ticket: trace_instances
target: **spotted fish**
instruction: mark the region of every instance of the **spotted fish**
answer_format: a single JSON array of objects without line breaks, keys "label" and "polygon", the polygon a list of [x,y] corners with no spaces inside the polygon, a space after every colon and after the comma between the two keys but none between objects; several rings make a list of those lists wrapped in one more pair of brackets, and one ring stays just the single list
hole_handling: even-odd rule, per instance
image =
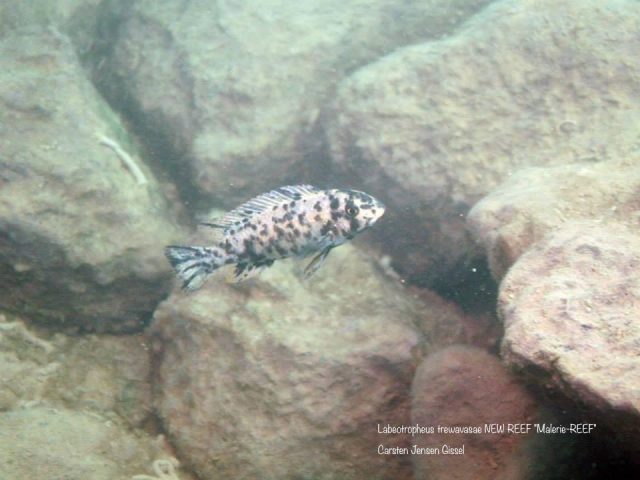
[{"label": "spotted fish", "polygon": [[291,257],[304,257],[316,254],[303,273],[308,277],[317,271],[331,250],[351,239],[358,233],[373,225],[384,214],[385,206],[373,197],[360,191],[331,189],[324,190],[308,185],[282,187],[256,197],[229,212],[219,219],[203,225],[222,230],[219,239],[213,246],[167,246],[164,252],[182,282],[182,288],[186,290],[196,290],[203,284],[207,276],[224,265],[235,265],[234,276],[237,281],[243,280],[272,265],[275,260]]}]

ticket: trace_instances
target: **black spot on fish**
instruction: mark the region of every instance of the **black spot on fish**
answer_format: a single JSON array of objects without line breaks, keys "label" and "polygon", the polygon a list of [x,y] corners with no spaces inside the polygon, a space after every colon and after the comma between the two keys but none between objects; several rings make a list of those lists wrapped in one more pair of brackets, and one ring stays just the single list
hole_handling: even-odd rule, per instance
[{"label": "black spot on fish", "polygon": [[257,266],[261,265],[265,262],[266,258],[264,255],[256,254],[252,259],[252,263],[256,265]]},{"label": "black spot on fish", "polygon": [[281,246],[276,244],[275,247],[275,249],[279,255],[284,256],[285,256],[288,254],[288,250],[285,248]]},{"label": "black spot on fish", "polygon": [[283,237],[285,232],[284,231],[282,228],[276,225],[275,227],[274,225],[274,230],[276,233],[279,239]]},{"label": "black spot on fish", "polygon": [[288,222],[286,226],[287,226],[288,229],[293,229],[294,227],[292,222]]},{"label": "black spot on fish", "polygon": [[245,249],[245,253],[252,255],[254,254],[254,247],[252,242],[251,239],[245,239],[243,243]]},{"label": "black spot on fish", "polygon": [[327,221],[323,226],[320,232],[321,236],[324,236],[328,234],[329,232],[333,227],[333,222],[329,221]]},{"label": "black spot on fish", "polygon": [[314,221],[319,222],[321,221],[321,216],[317,214],[314,217]]},{"label": "black spot on fish", "polygon": [[322,212],[322,209],[320,201],[319,201],[314,204],[314,208],[315,210],[320,212],[321,210]]},{"label": "black spot on fish", "polygon": [[372,209],[372,214],[376,215],[374,214],[376,214],[376,209]]},{"label": "black spot on fish", "polygon": [[265,229],[264,227],[260,232],[261,237],[262,236],[266,236],[268,235],[268,231],[265,225]]},{"label": "black spot on fish", "polygon": [[248,226],[250,226],[252,230],[256,231],[257,229],[257,225],[252,223]]},{"label": "black spot on fish", "polygon": [[350,222],[350,226],[351,232],[357,232],[360,226],[360,223],[357,218],[352,218]]},{"label": "black spot on fish", "polygon": [[294,208],[296,203],[295,201],[291,201],[289,204],[290,207],[293,208]]},{"label": "black spot on fish", "polygon": [[304,233],[304,237],[308,239],[311,238],[311,234],[312,235],[310,230]]},{"label": "black spot on fish", "polygon": [[301,232],[300,231],[298,228],[294,228],[293,232],[295,236],[296,237],[300,237]]},{"label": "black spot on fish", "polygon": [[339,211],[332,211],[331,216],[332,220],[335,221],[336,221],[343,217],[343,213]]},{"label": "black spot on fish", "polygon": [[277,205],[272,207],[272,211],[273,211],[277,210],[278,206]]},{"label": "black spot on fish", "polygon": [[285,204],[284,203],[283,208],[286,212],[287,211],[289,207],[289,205]]},{"label": "black spot on fish", "polygon": [[300,200],[302,196],[300,196],[302,195],[298,192],[293,195],[294,200]]},{"label": "black spot on fish", "polygon": [[331,200],[330,207],[332,210],[336,210],[338,209],[340,205],[340,201],[336,198],[334,198]]},{"label": "black spot on fish", "polygon": [[301,225],[305,225],[306,223],[306,219],[304,214],[303,213],[299,213],[301,214],[298,214],[298,221]]}]

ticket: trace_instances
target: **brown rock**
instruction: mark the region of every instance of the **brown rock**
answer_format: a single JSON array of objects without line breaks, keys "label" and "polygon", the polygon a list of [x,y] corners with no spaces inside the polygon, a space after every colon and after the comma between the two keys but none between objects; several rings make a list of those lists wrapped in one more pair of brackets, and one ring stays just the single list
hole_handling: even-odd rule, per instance
[{"label": "brown rock", "polygon": [[341,169],[343,177],[371,193],[386,192],[381,198],[395,214],[380,224],[382,242],[393,257],[395,268],[415,281],[428,285],[439,281],[476,252],[465,229],[465,215],[476,202],[520,167],[616,158],[637,150],[637,111],[640,71],[638,24],[640,4],[630,0],[569,0],[509,0],[492,3],[451,36],[438,40],[403,48],[357,71],[340,85],[333,114],[326,121],[333,160]]},{"label": "brown rock", "polygon": [[[173,294],[156,312],[152,330],[159,348],[158,413],[180,452],[202,477],[281,479],[307,478],[374,479],[410,479],[411,469],[407,458],[378,455],[377,423],[406,423],[409,418],[409,388],[416,360],[423,346],[421,336],[414,324],[419,324],[427,336],[437,330],[432,319],[438,315],[431,305],[420,302],[383,276],[349,244],[335,250],[315,277],[308,282],[301,282],[290,262],[279,262],[252,283],[230,286],[215,282],[193,295]],[[392,440],[407,443],[407,436],[397,436]]]},{"label": "brown rock", "polygon": [[[523,479],[531,466],[532,459],[522,453],[533,434],[515,435],[511,433],[485,433],[484,424],[514,424],[531,423],[538,414],[537,405],[531,396],[504,367],[497,358],[477,348],[461,346],[451,346],[426,357],[419,366],[412,387],[412,405],[411,424],[426,427],[432,426],[437,429],[434,434],[415,435],[411,442],[421,448],[440,448],[440,454],[418,454],[412,455],[416,480],[497,479]],[[480,427],[482,433],[438,433],[437,426],[449,427],[462,426]],[[453,448],[464,448],[464,454],[457,455],[445,454],[442,450],[444,445]]]},{"label": "brown rock", "polygon": [[493,276],[498,280],[502,278],[510,266],[532,245],[550,232],[573,220],[586,220],[599,219],[604,222],[615,220],[623,222],[638,219],[640,206],[637,193],[640,188],[640,167],[638,156],[631,156],[628,160],[524,169],[514,175],[502,185],[475,205],[468,215],[468,224],[474,235],[485,247]]},{"label": "brown rock", "polygon": [[613,222],[571,222],[555,231],[529,249],[508,272],[500,287],[499,312],[504,321],[505,333],[502,348],[503,358],[511,365],[529,372],[538,383],[556,389],[600,414],[606,423],[624,439],[624,449],[640,442],[640,359],[637,346],[640,342],[640,284],[637,277],[640,264],[640,242],[636,228]]}]

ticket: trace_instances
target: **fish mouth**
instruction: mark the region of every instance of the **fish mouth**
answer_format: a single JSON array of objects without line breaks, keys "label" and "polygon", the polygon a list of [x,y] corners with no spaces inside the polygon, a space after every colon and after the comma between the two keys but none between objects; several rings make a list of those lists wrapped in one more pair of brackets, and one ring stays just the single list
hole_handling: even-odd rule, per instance
[{"label": "fish mouth", "polygon": [[367,228],[374,225],[384,214],[385,212],[385,208],[383,204],[380,204],[376,205],[376,210],[378,210],[377,215],[373,218],[367,219],[366,224]]}]

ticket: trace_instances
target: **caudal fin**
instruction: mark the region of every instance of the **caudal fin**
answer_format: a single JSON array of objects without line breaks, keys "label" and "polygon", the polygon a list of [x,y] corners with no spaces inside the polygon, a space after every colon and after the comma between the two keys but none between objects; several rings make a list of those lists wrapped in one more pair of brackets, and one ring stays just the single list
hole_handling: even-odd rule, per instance
[{"label": "caudal fin", "polygon": [[176,272],[178,277],[182,282],[182,289],[190,291],[196,290],[202,286],[208,276],[223,264],[223,252],[216,247],[180,246],[167,246],[165,249],[165,255]]}]

